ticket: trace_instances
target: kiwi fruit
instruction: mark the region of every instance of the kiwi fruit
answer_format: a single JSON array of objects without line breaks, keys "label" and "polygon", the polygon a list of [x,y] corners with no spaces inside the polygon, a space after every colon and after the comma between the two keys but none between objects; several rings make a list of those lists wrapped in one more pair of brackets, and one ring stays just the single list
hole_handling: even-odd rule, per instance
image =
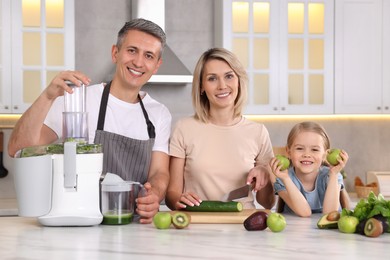
[{"label": "kiwi fruit", "polygon": [[390,233],[390,224],[389,219],[380,214],[376,215],[372,217],[374,218],[381,221],[383,226],[383,233]]},{"label": "kiwi fruit", "polygon": [[190,223],[191,219],[190,215],[187,214],[183,212],[176,212],[178,213],[174,213],[172,217],[172,224],[173,224],[175,228],[180,229],[186,228]]},{"label": "kiwi fruit", "polygon": [[366,223],[364,229],[364,234],[369,237],[376,237],[380,236],[383,232],[383,226],[381,221],[374,218],[369,218]]},{"label": "kiwi fruit", "polygon": [[365,225],[367,221],[367,219],[363,219],[365,220],[360,221],[356,228],[356,233],[363,235],[365,235],[364,231]]}]

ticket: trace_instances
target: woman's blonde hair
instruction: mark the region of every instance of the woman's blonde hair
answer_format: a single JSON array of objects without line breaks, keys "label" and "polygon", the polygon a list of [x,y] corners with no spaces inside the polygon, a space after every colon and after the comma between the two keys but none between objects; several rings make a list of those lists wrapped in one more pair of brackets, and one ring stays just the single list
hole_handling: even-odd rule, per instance
[{"label": "woman's blonde hair", "polygon": [[307,131],[316,133],[320,135],[323,139],[325,151],[326,150],[330,149],[330,139],[324,128],[320,125],[314,122],[308,121],[306,122],[302,122],[295,125],[291,130],[288,136],[287,141],[287,147],[290,149],[297,135],[302,132],[307,132]]},{"label": "woman's blonde hair", "polygon": [[204,69],[206,63],[210,60],[214,59],[226,62],[231,68],[237,76],[239,81],[239,85],[238,94],[234,106],[234,118],[242,115],[243,108],[246,103],[247,99],[248,77],[245,69],[238,59],[235,54],[223,48],[212,48],[203,53],[197,63],[194,72],[193,76],[192,89],[192,100],[195,112],[195,118],[203,122],[208,122],[209,118],[209,114],[210,104],[208,99],[206,95],[201,95]]}]

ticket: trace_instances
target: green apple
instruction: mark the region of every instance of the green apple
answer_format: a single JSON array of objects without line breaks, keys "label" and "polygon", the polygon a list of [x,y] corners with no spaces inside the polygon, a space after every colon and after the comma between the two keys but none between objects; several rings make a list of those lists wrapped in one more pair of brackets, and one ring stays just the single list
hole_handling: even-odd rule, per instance
[{"label": "green apple", "polygon": [[327,160],[330,164],[334,166],[338,164],[339,164],[338,159],[341,159],[340,155],[341,151],[341,149],[332,149],[328,152],[327,156]]},{"label": "green apple", "polygon": [[281,169],[279,170],[283,171],[287,169],[290,165],[290,161],[286,156],[278,154],[278,155],[274,156],[279,160],[279,163],[278,165],[282,166],[281,167]]},{"label": "green apple", "polygon": [[172,222],[172,218],[170,213],[168,212],[158,212],[153,218],[153,222],[154,226],[158,229],[168,229],[170,226]]},{"label": "green apple", "polygon": [[353,216],[344,215],[343,217],[342,215],[338,221],[338,230],[344,233],[355,233],[356,231],[356,229],[359,223],[359,219],[357,217]]},{"label": "green apple", "polygon": [[275,212],[271,213],[270,213],[266,220],[267,226],[272,232],[280,232],[284,230],[287,224],[285,218],[282,214]]}]

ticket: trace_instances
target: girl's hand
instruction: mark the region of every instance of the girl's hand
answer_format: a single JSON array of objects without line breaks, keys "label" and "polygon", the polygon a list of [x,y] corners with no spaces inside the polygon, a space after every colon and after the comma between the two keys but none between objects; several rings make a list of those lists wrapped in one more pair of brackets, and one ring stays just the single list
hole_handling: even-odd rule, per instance
[{"label": "girl's hand", "polygon": [[179,210],[187,207],[188,206],[199,206],[202,201],[198,195],[192,192],[186,192],[181,194],[180,199],[175,205],[176,209]]},{"label": "girl's hand", "polygon": [[336,174],[340,172],[345,166],[349,158],[349,157],[346,151],[342,150],[341,150],[340,154],[340,158],[338,158],[338,164],[334,166],[332,165],[330,165],[330,173]]},{"label": "girl's hand", "polygon": [[275,177],[282,179],[289,178],[288,171],[288,169],[281,171],[281,169],[282,165],[280,165],[280,161],[275,157],[271,159],[269,165],[270,163],[271,170]]}]

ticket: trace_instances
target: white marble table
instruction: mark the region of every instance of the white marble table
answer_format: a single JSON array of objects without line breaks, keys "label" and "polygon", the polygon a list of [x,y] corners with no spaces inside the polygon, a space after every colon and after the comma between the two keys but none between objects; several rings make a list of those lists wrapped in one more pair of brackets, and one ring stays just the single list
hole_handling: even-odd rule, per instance
[{"label": "white marble table", "polygon": [[268,229],[261,231],[246,231],[242,224],[191,224],[187,229],[179,230],[173,228],[166,230],[158,230],[151,224],[145,225],[134,223],[122,226],[109,226],[101,225],[90,227],[43,227],[33,218],[11,217],[0,217],[0,259],[68,259],[157,259],[285,259],[346,259],[389,259],[390,249],[390,232],[377,238],[370,238],[356,234],[344,234],[336,230],[320,230],[315,226],[320,215],[314,215],[310,218],[301,218],[286,214],[287,228],[282,233],[273,233]]}]

